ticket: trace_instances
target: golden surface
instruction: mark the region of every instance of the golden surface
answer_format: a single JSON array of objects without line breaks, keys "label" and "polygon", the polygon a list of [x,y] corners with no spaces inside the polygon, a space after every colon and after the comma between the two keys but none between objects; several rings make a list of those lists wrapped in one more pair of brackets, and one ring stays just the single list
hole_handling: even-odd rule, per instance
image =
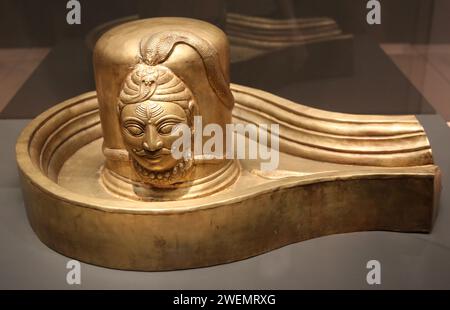
[{"label": "golden surface", "polygon": [[[155,134],[157,127],[169,127],[175,124],[188,124],[194,133],[193,116],[202,116],[204,124],[216,123],[224,129],[226,124],[231,123],[231,112],[234,102],[229,86],[229,57],[228,44],[225,34],[217,28],[205,22],[190,19],[176,18],[156,18],[127,23],[114,28],[103,35],[97,43],[94,52],[94,64],[100,113],[104,135],[106,177],[109,181],[105,183],[113,192],[124,193],[132,184],[139,183],[169,190],[161,196],[174,196],[173,188],[179,190],[188,182],[195,182],[228,167],[224,174],[233,174],[233,165],[227,160],[205,164],[196,162],[194,158],[189,160],[174,162],[170,153],[170,147],[173,141],[159,132]],[[222,189],[233,182],[235,178],[226,177],[219,183],[204,182],[204,191],[197,191],[197,197]],[[127,196],[131,197],[137,194],[141,199],[148,200],[155,198],[151,191],[128,191]],[[115,154],[125,151],[131,156],[125,160],[116,160]],[[166,121],[167,125],[157,125],[159,118],[172,118]],[[111,180],[115,175],[126,182],[121,185],[118,181]]]},{"label": "golden surface", "polygon": [[[39,238],[50,247],[63,254],[86,262],[113,268],[137,270],[168,270],[207,266],[243,259],[295,242],[330,234],[369,230],[384,230],[414,232],[429,232],[436,213],[440,184],[439,169],[433,164],[430,146],[423,129],[414,116],[366,116],[328,112],[310,108],[256,89],[232,84],[230,94],[224,93],[223,83],[228,84],[228,54],[226,38],[219,30],[203,22],[177,18],[159,18],[128,23],[111,30],[100,39],[95,51],[97,91],[84,94],[59,104],[40,115],[25,128],[18,140],[16,150],[26,208],[30,223]],[[171,142],[158,137],[159,113],[188,123],[191,112],[203,116],[207,123],[280,123],[280,163],[277,170],[268,172],[259,170],[261,160],[217,160],[210,162],[195,159],[190,171],[175,182],[153,183],[153,179],[140,176],[133,161],[142,159],[132,156],[134,141],[126,138],[128,118],[141,117],[146,123],[144,128],[132,128],[132,133],[138,133],[140,143],[156,147]],[[177,105],[167,105],[157,99],[168,92],[161,92],[158,72],[168,69],[173,75],[167,75],[177,83]],[[146,49],[154,34],[179,43],[157,48]],[[163,171],[177,162],[162,160],[154,167],[143,160],[142,165],[150,171]],[[147,53],[165,56],[157,63],[135,56]],[[186,36],[186,29],[207,42]],[[130,111],[123,112],[126,106],[132,107]]]}]

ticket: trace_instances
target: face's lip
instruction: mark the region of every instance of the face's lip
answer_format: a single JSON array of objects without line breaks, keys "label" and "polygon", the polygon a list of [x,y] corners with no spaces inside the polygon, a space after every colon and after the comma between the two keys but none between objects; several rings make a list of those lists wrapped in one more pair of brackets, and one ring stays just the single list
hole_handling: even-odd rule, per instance
[{"label": "face's lip", "polygon": [[158,154],[152,154],[154,155],[150,154],[146,155],[143,157],[149,160],[158,160],[164,155],[160,153],[156,153]]},{"label": "face's lip", "polygon": [[158,150],[158,151],[151,152],[149,151],[145,151],[145,153],[144,157],[151,159],[153,159],[161,157],[162,154],[163,153]]},{"label": "face's lip", "polygon": [[167,155],[161,154],[159,154],[159,156],[155,158],[151,158],[144,156],[135,156],[134,154],[133,158],[136,162],[138,164],[144,168],[153,171],[163,171],[169,168],[170,168],[171,163],[171,159],[172,157]]}]

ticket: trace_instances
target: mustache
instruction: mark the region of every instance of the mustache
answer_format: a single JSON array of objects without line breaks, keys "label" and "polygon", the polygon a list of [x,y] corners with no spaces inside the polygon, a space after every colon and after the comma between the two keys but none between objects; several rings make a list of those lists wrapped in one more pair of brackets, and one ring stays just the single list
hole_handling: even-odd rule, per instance
[{"label": "mustache", "polygon": [[155,151],[150,151],[143,149],[135,149],[134,152],[137,155],[143,157],[153,157],[157,155],[167,155],[171,154],[171,151],[169,149],[165,148],[162,148]]}]

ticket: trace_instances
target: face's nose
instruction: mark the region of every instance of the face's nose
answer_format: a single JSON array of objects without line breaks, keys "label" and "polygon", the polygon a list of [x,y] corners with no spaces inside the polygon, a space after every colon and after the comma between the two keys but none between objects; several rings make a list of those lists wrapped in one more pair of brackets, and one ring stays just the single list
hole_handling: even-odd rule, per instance
[{"label": "face's nose", "polygon": [[143,148],[148,151],[154,152],[162,148],[163,147],[163,143],[154,125],[153,125],[148,124],[145,131],[145,136],[143,144]]}]

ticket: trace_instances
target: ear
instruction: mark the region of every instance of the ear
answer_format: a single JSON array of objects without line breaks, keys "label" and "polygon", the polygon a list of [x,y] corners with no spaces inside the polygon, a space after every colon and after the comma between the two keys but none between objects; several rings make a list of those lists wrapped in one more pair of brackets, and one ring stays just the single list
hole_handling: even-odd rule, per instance
[{"label": "ear", "polygon": [[194,122],[194,116],[197,116],[199,111],[198,110],[197,106],[194,100],[192,99],[190,99],[188,105],[189,116],[190,122],[191,127],[193,127],[192,132],[193,133],[195,133]]},{"label": "ear", "polygon": [[198,109],[197,105],[193,99],[190,99],[188,104],[188,108],[192,117],[198,115]]}]

